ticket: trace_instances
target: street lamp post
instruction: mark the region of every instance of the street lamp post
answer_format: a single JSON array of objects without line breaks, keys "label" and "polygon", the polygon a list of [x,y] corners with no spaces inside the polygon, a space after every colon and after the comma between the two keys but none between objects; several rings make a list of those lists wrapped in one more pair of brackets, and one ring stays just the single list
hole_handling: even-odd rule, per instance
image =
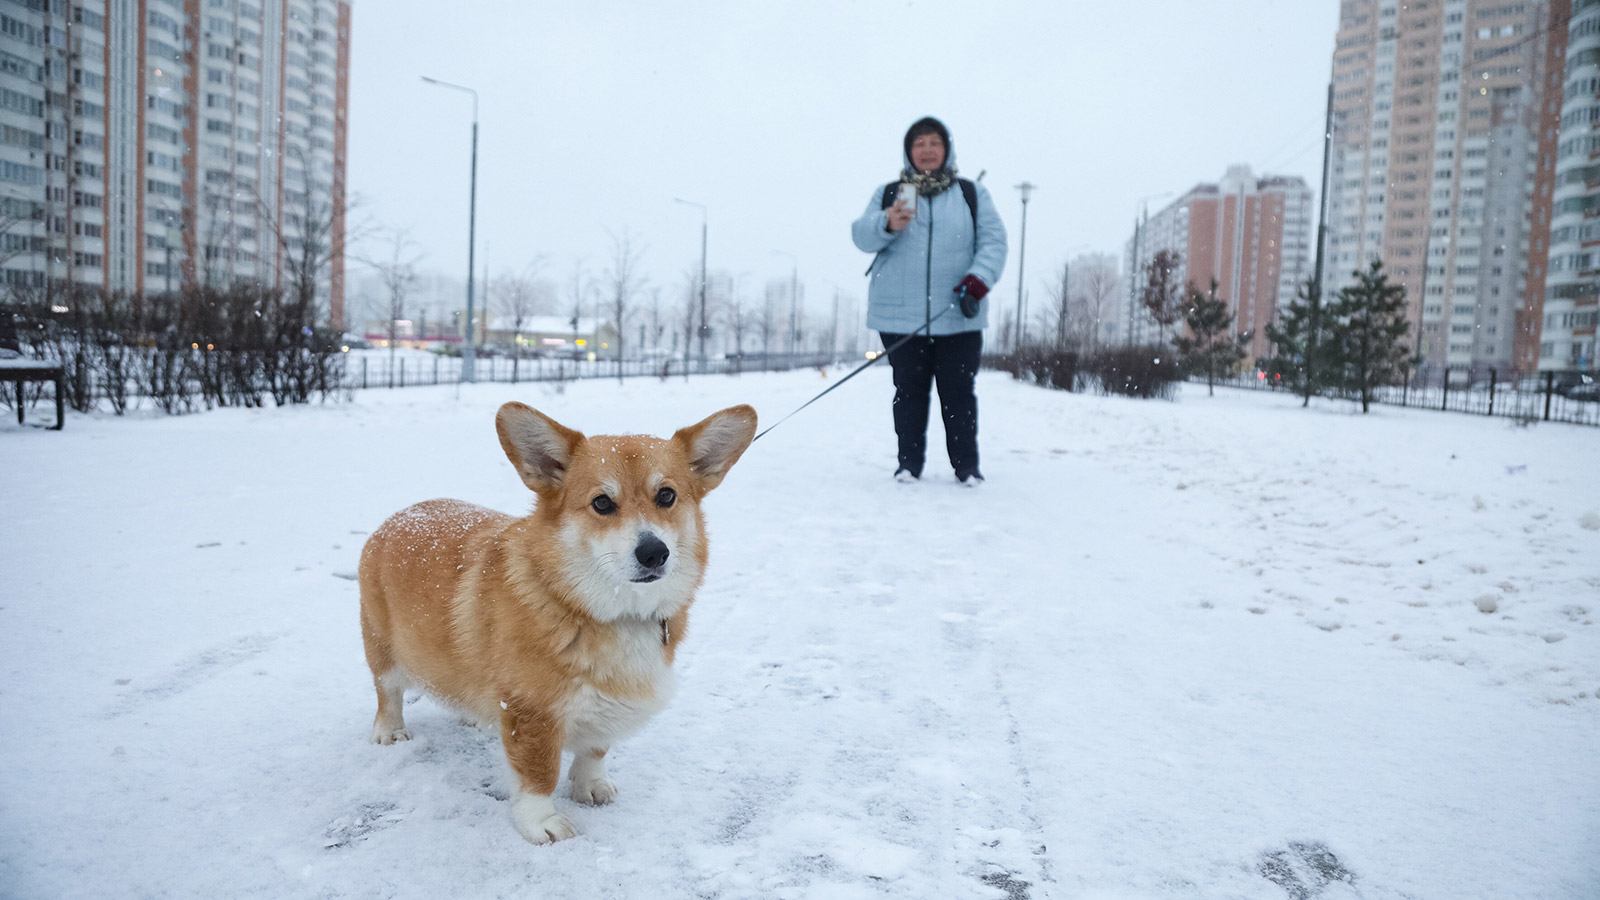
[{"label": "street lamp post", "polygon": [[791,286],[791,314],[788,337],[789,356],[793,357],[797,348],[797,306],[798,302],[797,283],[797,277],[798,259],[796,255],[783,250],[773,250],[774,254],[782,255],[790,258],[792,263]]},{"label": "street lamp post", "polygon": [[1015,349],[1021,349],[1025,332],[1024,305],[1026,234],[1026,218],[1028,204],[1032,191],[1037,187],[1026,180],[1015,186],[1021,192],[1022,218],[1019,258],[1017,314]]},{"label": "street lamp post", "polygon": [[475,364],[474,272],[476,183],[478,134],[478,94],[474,89],[422,75],[424,82],[472,94],[473,107],[470,195],[469,200],[469,251],[467,289],[466,332],[462,355],[462,381],[475,382]]},{"label": "street lamp post", "polygon": [[698,330],[699,354],[699,368],[703,375],[707,370],[707,359],[706,344],[710,331],[707,320],[706,298],[707,290],[707,230],[708,210],[704,204],[673,197],[674,202],[699,208],[702,214],[702,244],[700,286],[700,322]]}]

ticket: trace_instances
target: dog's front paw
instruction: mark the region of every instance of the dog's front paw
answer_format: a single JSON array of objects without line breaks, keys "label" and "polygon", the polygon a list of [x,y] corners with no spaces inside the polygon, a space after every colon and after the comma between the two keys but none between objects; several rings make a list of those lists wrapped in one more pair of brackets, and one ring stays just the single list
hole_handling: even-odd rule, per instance
[{"label": "dog's front paw", "polygon": [[537,845],[547,844],[576,837],[577,832],[575,825],[565,816],[558,813],[545,818],[530,828],[519,825],[518,830],[528,841]]},{"label": "dog's front paw", "polygon": [[407,727],[391,728],[375,723],[370,738],[372,742],[382,745],[389,745],[401,741],[411,740],[412,734]]},{"label": "dog's front paw", "polygon": [[577,802],[590,805],[608,805],[616,799],[618,792],[617,786],[608,778],[602,777],[582,780],[574,780],[571,789],[571,798]]},{"label": "dog's front paw", "polygon": [[519,794],[513,801],[513,819],[518,832],[531,843],[541,845],[576,837],[577,831],[573,823],[565,816],[555,811],[552,799],[548,796],[529,794]]}]

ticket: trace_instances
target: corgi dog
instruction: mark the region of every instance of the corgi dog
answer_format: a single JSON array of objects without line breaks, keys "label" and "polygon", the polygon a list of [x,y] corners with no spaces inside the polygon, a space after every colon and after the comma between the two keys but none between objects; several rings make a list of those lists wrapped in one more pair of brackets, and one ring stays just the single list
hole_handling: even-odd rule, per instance
[{"label": "corgi dog", "polygon": [[485,724],[496,724],[516,783],[511,805],[514,825],[529,842],[544,844],[573,837],[577,830],[553,803],[564,750],[571,751],[570,798],[584,804],[608,804],[618,795],[604,765],[611,744],[635,732],[664,707],[675,687],[671,666],[707,563],[708,545],[701,504],[753,441],[758,415],[746,404],[725,409],[664,439],[638,435],[588,437],[519,402],[500,407],[495,424],[504,452],[537,499],[530,515],[520,518],[459,501],[437,500],[416,504],[390,517],[366,542],[359,562],[360,622],[378,701],[370,739],[384,745],[412,737],[403,719],[403,691],[416,685]]}]

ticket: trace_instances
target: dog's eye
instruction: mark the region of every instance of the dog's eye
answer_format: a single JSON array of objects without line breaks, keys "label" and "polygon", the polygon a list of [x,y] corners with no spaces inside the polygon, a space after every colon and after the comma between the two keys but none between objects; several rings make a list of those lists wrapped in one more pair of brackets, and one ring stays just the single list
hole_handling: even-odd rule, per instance
[{"label": "dog's eye", "polygon": [[617,508],[615,502],[607,495],[601,494],[593,498],[591,502],[591,506],[599,515],[609,515],[615,512]]},{"label": "dog's eye", "polygon": [[676,493],[671,487],[663,487],[658,491],[655,501],[658,507],[665,508],[671,507],[674,503],[676,498]]}]

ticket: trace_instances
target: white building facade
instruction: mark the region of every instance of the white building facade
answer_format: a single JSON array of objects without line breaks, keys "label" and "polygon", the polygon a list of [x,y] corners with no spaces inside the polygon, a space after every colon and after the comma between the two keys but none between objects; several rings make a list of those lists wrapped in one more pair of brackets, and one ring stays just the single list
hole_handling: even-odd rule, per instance
[{"label": "white building facade", "polygon": [[1572,10],[1567,24],[1554,195],[1550,233],[1549,265],[1539,338],[1539,370],[1593,370],[1596,366],[1596,329],[1600,297],[1600,190],[1600,138],[1593,130],[1600,121],[1600,3],[1595,0],[1571,0]]}]

